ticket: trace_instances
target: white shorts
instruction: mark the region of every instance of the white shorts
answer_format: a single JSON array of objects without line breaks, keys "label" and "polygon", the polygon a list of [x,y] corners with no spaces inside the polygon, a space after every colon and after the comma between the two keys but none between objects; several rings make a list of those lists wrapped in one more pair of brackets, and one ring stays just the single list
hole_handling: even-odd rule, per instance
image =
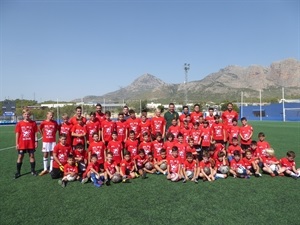
[{"label": "white shorts", "polygon": [[67,179],[67,181],[74,181],[76,178],[76,176],[66,175],[68,176],[64,176],[63,179],[63,180]]},{"label": "white shorts", "polygon": [[56,144],[56,142],[43,142],[42,151],[43,152],[52,152]]}]

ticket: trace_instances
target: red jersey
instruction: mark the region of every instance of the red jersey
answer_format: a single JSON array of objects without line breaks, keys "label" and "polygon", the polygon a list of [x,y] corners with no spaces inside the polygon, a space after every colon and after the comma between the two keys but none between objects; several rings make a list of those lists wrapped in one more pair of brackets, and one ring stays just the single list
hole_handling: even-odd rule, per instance
[{"label": "red jersey", "polygon": [[235,145],[237,146],[233,145],[229,145],[228,150],[227,148],[227,153],[233,155],[233,153],[236,149],[237,150],[240,152],[241,155],[243,151],[240,145]]},{"label": "red jersey", "polygon": [[116,167],[117,165],[114,161],[110,162],[106,161],[104,164],[104,169],[107,170],[112,174],[116,173]]},{"label": "red jersey", "polygon": [[126,161],[124,158],[121,163],[121,169],[124,175],[126,170],[132,171],[134,168],[134,162],[132,160]]},{"label": "red jersey", "polygon": [[128,139],[125,143],[125,148],[129,153],[130,151],[131,158],[133,159],[138,153],[138,140],[135,139],[135,140]]},{"label": "red jersey", "polygon": [[96,112],[96,117],[100,123],[105,120],[106,120],[106,117],[104,113],[102,112],[100,113]]},{"label": "red jersey", "polygon": [[142,167],[143,167],[147,159],[146,155],[143,157],[139,156],[141,155],[136,155],[134,158],[134,160],[137,166]]},{"label": "red jersey", "polygon": [[255,160],[255,158],[253,158],[253,157],[249,159],[245,157],[242,159],[245,165],[245,168],[249,170],[250,169],[252,168],[252,164]]},{"label": "red jersey", "polygon": [[236,118],[234,119],[238,120],[238,113],[235,111],[233,110],[229,111],[227,110],[223,112],[221,116],[222,121],[225,126],[227,127],[232,126],[232,119]]},{"label": "red jersey", "polygon": [[188,139],[190,138],[190,134],[191,130],[188,126],[188,128],[184,127],[179,131],[183,134],[184,142],[187,143],[188,143]]},{"label": "red jersey", "polygon": [[194,143],[195,145],[199,145],[200,144],[200,140],[201,136],[199,135],[201,135],[201,131],[200,129],[196,129],[192,128],[190,132],[190,136],[194,139]]},{"label": "red jersey", "polygon": [[238,126],[231,126],[228,128],[229,144],[232,144],[232,138],[235,137],[239,139],[239,137],[240,127]]},{"label": "red jersey", "polygon": [[241,159],[238,161],[237,161],[233,158],[230,163],[230,165],[231,169],[235,170],[239,167],[241,166],[245,167],[245,164],[243,160]]},{"label": "red jersey", "polygon": [[119,141],[115,141],[113,140],[109,142],[107,147],[108,151],[112,152],[113,154],[113,159],[118,165],[121,162],[122,158],[121,152],[123,151],[123,146],[121,142]]},{"label": "red jersey", "polygon": [[265,155],[265,150],[270,148],[270,144],[268,142],[264,141],[258,141],[257,144],[257,150],[260,154],[261,152],[261,155]]},{"label": "red jersey", "polygon": [[87,167],[86,170],[86,172],[92,171],[90,170],[93,169],[97,172],[99,172],[100,166],[98,162],[95,163],[91,162],[90,162]]},{"label": "red jersey", "polygon": [[202,160],[203,161],[200,161],[199,165],[200,169],[204,169],[204,167],[212,168],[210,167],[212,167],[211,162],[210,160],[206,161]]},{"label": "red jersey", "polygon": [[196,169],[197,165],[196,161],[194,160],[193,160],[190,162],[186,160],[185,159],[183,166],[183,167],[185,170],[186,171],[192,171],[193,173],[194,169]]},{"label": "red jersey", "polygon": [[60,134],[65,134],[67,138],[66,140],[66,144],[71,145],[72,143],[72,137],[71,132],[72,134],[72,129],[73,125],[71,123],[67,122],[68,123],[62,123],[59,127],[59,134],[62,135]]},{"label": "red jersey", "polygon": [[164,144],[162,140],[160,141],[154,140],[152,143],[152,149],[154,154],[153,155],[156,160],[157,158],[160,154],[160,150],[162,149]]},{"label": "red jersey", "polygon": [[181,158],[181,159],[183,163],[186,158],[186,151],[187,145],[186,143],[182,143],[178,142],[174,145],[178,147],[178,157]]},{"label": "red jersey", "polygon": [[[78,116],[75,116],[71,117],[71,119],[69,121],[73,126],[77,124],[78,124],[77,117]],[[87,121],[85,117],[81,116],[81,121],[82,119],[83,124],[86,124]]]},{"label": "red jersey", "polygon": [[130,117],[130,119],[129,117],[126,121],[127,128],[128,130],[128,136],[129,134],[129,133],[132,129],[135,133],[135,138],[138,138],[140,135],[140,122],[141,122],[140,118],[134,118],[134,119]]},{"label": "red jersey", "polygon": [[209,115],[205,117],[205,120],[209,122],[209,127],[211,127],[213,123],[214,125],[215,122],[214,115],[212,116]]},{"label": "red jersey", "polygon": [[151,123],[149,119],[148,119],[144,122],[141,121],[140,124],[140,131],[141,135],[140,136],[140,141],[143,141],[143,134],[146,133],[147,133],[149,137],[151,133]]},{"label": "red jersey", "polygon": [[[247,124],[248,125],[240,127],[240,134],[241,138],[240,143],[246,145],[250,145],[252,140],[251,138],[252,136],[253,130],[252,126],[251,126]],[[248,140],[243,140],[246,139]]]},{"label": "red jersey", "polygon": [[294,169],[296,165],[294,160],[290,161],[285,157],[286,158],[282,158],[280,159],[280,163],[282,167],[286,167],[287,170],[292,170],[294,166]]},{"label": "red jersey", "polygon": [[72,172],[77,174],[78,173],[78,169],[76,165],[75,164],[73,165],[69,165],[68,163],[64,165],[64,175],[71,173],[72,173]]},{"label": "red jersey", "polygon": [[77,149],[76,148],[73,152],[73,154],[75,158],[79,158],[79,161],[85,161],[83,160],[87,159],[87,151],[85,150],[80,151]]},{"label": "red jersey", "polygon": [[100,122],[97,120],[98,121],[93,121],[89,120],[86,124],[86,131],[87,129],[86,137],[89,142],[89,143],[93,142],[93,134],[96,133],[99,135],[100,126]]},{"label": "red jersey", "polygon": [[144,142],[144,140],[141,144],[140,142],[139,149],[143,149],[145,151],[145,155],[148,155],[149,152],[152,152],[152,143],[150,142]]},{"label": "red jersey", "polygon": [[103,141],[108,142],[112,140],[112,134],[114,130],[115,132],[115,122],[111,120],[106,120],[102,121],[101,125],[102,131]]},{"label": "red jersey", "polygon": [[36,122],[31,120],[30,121],[26,121],[22,120],[23,121],[18,122],[16,126],[15,131],[16,135],[18,132],[18,140],[19,150],[34,149],[35,149],[35,135],[38,130]]},{"label": "red jersey", "polygon": [[[53,154],[56,154],[56,156],[61,164],[64,166],[67,162],[68,156],[72,151],[71,146],[69,145],[63,145],[60,143],[59,143],[54,147],[53,152]],[[53,161],[53,168],[59,168],[59,164],[54,160]]]},{"label": "red jersey", "polygon": [[172,141],[173,142],[167,141],[164,143],[164,147],[162,148],[166,149],[167,156],[171,156],[172,154],[172,149],[174,145],[175,147],[176,142]]},{"label": "red jersey", "polygon": [[[223,160],[220,161],[217,159],[216,158],[214,168],[218,170],[219,170],[221,166],[224,166],[223,161]],[[226,164],[228,167],[227,163],[226,161]]]},{"label": "red jersey", "polygon": [[262,162],[267,166],[270,166],[276,162],[278,162],[278,159],[277,158],[273,156],[269,157],[265,156],[260,157],[262,158]]},{"label": "red jersey", "polygon": [[51,121],[44,120],[40,125],[40,130],[42,134],[42,138],[43,142],[56,142],[56,134],[58,130],[58,123],[54,120],[49,120]]},{"label": "red jersey", "polygon": [[210,127],[203,127],[201,130],[201,146],[204,147],[209,147],[211,143],[211,138],[212,132]]},{"label": "red jersey", "polygon": [[195,146],[193,146],[187,145],[186,150],[187,153],[190,152],[194,155],[196,153],[197,153]]},{"label": "red jersey", "polygon": [[99,164],[103,164],[104,162],[104,157],[105,159],[104,153],[106,149],[106,148],[105,144],[101,141],[96,141],[98,142],[92,141],[94,142],[91,142],[89,146],[88,151],[91,154],[89,155],[96,154],[97,156],[97,161]]},{"label": "red jersey", "polygon": [[162,158],[162,157],[163,156],[159,155],[156,160],[158,162],[163,162],[161,161],[167,162],[167,157]]},{"label": "red jersey", "polygon": [[222,123],[214,123],[211,128],[212,130],[212,136],[214,140],[222,140],[223,142],[225,135],[225,129]]},{"label": "red jersey", "polygon": [[[85,134],[87,133],[85,125],[83,126],[82,126],[78,124],[77,124],[72,127],[72,133],[83,135],[87,135]],[[85,138],[84,136],[80,137],[77,137],[73,136],[73,140],[72,145],[75,146],[78,144],[82,144],[85,145]]]},{"label": "red jersey", "polygon": [[117,120],[119,121],[116,121],[115,126],[118,136],[118,141],[124,142],[124,141],[126,137],[126,122],[125,120],[121,121]]},{"label": "red jersey", "polygon": [[167,163],[169,166],[170,173],[179,173],[180,166],[182,162],[181,158],[177,157],[176,158],[172,156],[169,156],[167,159]]},{"label": "red jersey", "polygon": [[177,137],[179,133],[182,128],[181,127],[177,125],[175,126],[171,125],[168,129],[168,132],[166,133],[172,133],[174,135],[174,139],[177,140]]},{"label": "red jersey", "polygon": [[187,115],[188,115],[190,114],[186,114],[182,113],[179,117],[180,125],[183,124],[185,119],[186,119]]},{"label": "red jersey", "polygon": [[154,133],[154,135],[158,132],[159,132],[164,135],[164,128],[166,124],[166,122],[164,118],[162,117],[156,117],[156,116],[152,118],[151,123],[151,130],[153,135]]},{"label": "red jersey", "polygon": [[201,112],[195,112],[195,111],[190,114],[191,119],[191,123],[195,124],[193,123],[197,122],[201,122],[199,120],[199,118],[203,116],[203,113]]}]

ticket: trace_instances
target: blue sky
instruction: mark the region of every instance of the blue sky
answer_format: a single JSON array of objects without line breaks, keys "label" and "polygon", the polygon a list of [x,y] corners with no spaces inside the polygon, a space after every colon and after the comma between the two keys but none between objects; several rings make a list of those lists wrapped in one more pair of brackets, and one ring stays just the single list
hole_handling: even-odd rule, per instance
[{"label": "blue sky", "polygon": [[189,81],[200,80],[209,74],[218,71],[228,65],[238,65],[244,67],[255,64],[268,66],[273,62],[288,58],[300,59],[300,4],[298,0],[270,1],[234,1],[188,1],[155,0],[151,1],[105,1],[90,0],[66,1],[51,0],[46,1],[38,0],[25,1],[2,0],[0,13],[1,25],[0,100],[21,98],[41,101],[52,100],[67,101],[89,95],[102,95],[128,85],[141,75],[149,73],[168,83],[184,83],[184,63],[190,63]]}]

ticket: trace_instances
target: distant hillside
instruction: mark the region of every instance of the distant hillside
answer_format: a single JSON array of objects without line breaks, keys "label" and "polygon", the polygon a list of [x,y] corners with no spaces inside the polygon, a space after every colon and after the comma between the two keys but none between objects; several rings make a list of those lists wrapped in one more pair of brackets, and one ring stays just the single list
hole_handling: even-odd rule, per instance
[{"label": "distant hillside", "polygon": [[[183,102],[184,98],[184,90],[186,86],[188,90],[188,99],[193,102],[197,101],[199,102],[212,101],[216,102],[226,100],[239,101],[242,90],[246,99],[254,100],[259,97],[258,91],[262,89],[264,98],[281,98],[281,91],[284,86],[286,97],[295,98],[300,98],[300,61],[293,59],[284,60],[272,63],[269,67],[265,67],[258,65],[252,65],[248,67],[243,67],[231,65],[219,70],[218,72],[210,74],[203,79],[198,81],[191,81],[186,84],[169,84],[154,76],[149,74],[145,74],[139,77],[129,85],[116,91],[108,93],[102,96],[87,96],[83,98],[90,102],[102,102],[103,98],[113,101],[119,102],[124,99],[127,101],[135,99],[146,99],[149,101],[166,101]],[[78,102],[78,99],[73,100]]]}]

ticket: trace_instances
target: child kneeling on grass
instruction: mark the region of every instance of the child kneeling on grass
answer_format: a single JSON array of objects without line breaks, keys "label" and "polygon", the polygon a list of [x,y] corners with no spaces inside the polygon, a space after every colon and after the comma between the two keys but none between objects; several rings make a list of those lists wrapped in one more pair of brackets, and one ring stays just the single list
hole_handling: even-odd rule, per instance
[{"label": "child kneeling on grass", "polygon": [[77,180],[79,180],[80,177],[78,175],[78,169],[75,163],[75,160],[73,155],[69,155],[67,160],[67,164],[64,167],[64,175],[62,179],[58,181],[59,185],[63,186],[61,187],[66,187],[67,183],[70,182]]}]

